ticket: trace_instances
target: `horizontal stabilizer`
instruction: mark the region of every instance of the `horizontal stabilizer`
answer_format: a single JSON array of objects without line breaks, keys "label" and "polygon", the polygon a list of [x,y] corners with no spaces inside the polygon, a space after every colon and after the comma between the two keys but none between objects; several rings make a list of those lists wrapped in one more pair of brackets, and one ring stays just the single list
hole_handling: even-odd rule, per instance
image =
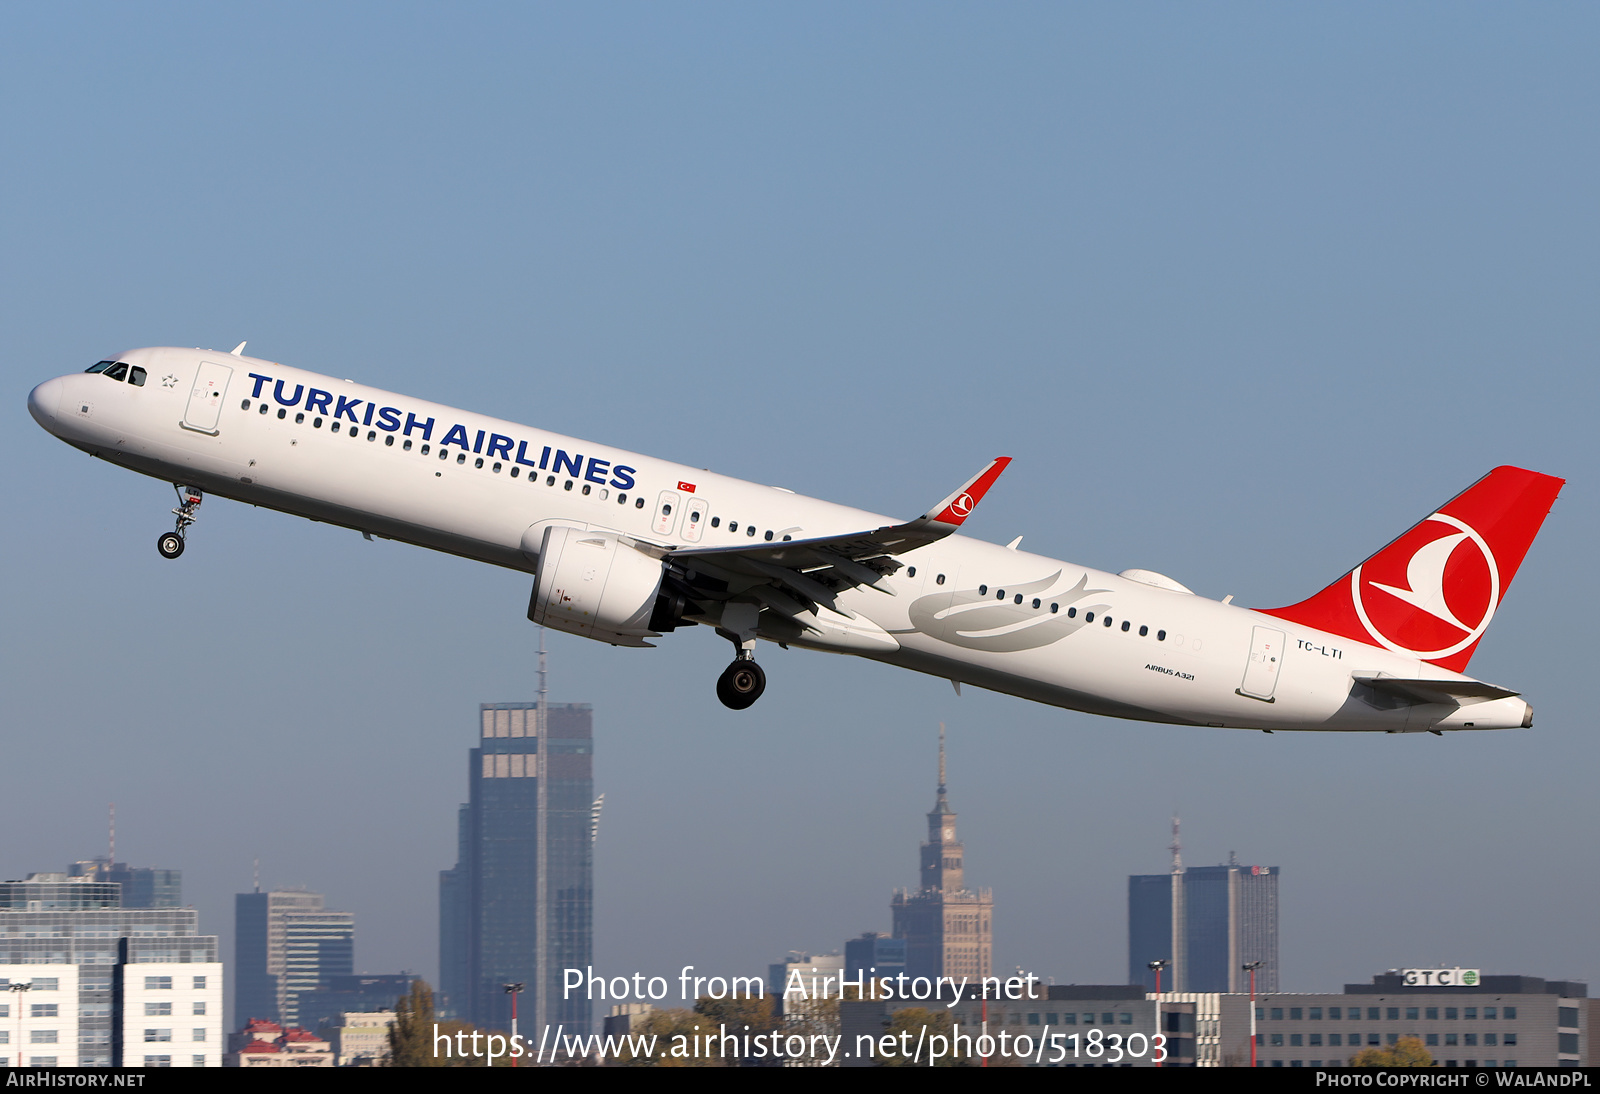
[{"label": "horizontal stabilizer", "polygon": [[1356,675],[1352,677],[1356,682],[1411,704],[1453,703],[1459,705],[1464,701],[1480,701],[1515,697],[1518,692],[1475,680],[1451,680],[1398,678],[1379,673],[1374,675]]}]

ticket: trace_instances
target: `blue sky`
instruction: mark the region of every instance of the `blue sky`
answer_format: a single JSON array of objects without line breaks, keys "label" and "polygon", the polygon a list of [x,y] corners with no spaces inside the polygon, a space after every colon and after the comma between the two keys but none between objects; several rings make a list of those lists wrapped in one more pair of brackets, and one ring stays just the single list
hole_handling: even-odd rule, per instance
[{"label": "blue sky", "polygon": [[1282,867],[1284,988],[1320,991],[1397,966],[1449,964],[1557,978],[1594,977],[1595,733],[1585,667],[1595,606],[1597,273],[1596,10],[1584,5],[475,5],[10,5],[0,12],[0,439],[5,505],[0,875],[54,868],[103,849],[105,802],[118,803],[120,858],[179,869],[207,927],[231,938],[231,893],[248,888],[255,856],[267,885],[307,884],[358,915],[358,966],[434,972],[436,871],[450,866],[477,703],[532,698],[537,631],[524,619],[527,577],[215,499],[177,565],[158,558],[152,540],[170,524],[170,488],[88,459],[38,430],[24,408],[32,384],[137,345],[248,346],[257,355],[891,514],[913,516],[997,453],[1017,460],[968,526],[975,535],[1107,569],[1157,568],[1207,596],[1272,607],[1314,592],[1495,464],[1516,463],[1571,480],[1470,670],[1526,693],[1537,713],[1532,732],[1416,737],[1262,734],[1141,725],[1057,711],[850,659],[767,649],[768,695],[744,716],[715,704],[726,643],[696,628],[637,652],[551,635],[552,700],[594,703],[602,818],[597,860],[596,959],[609,976],[697,967],[748,976],[793,948],[825,950],[888,924],[891,889],[912,883],[942,720],[971,881],[996,892],[996,965],[1082,983],[1123,979],[1125,876],[1164,868],[1169,814],[1183,815],[1190,863],[1239,859]]}]

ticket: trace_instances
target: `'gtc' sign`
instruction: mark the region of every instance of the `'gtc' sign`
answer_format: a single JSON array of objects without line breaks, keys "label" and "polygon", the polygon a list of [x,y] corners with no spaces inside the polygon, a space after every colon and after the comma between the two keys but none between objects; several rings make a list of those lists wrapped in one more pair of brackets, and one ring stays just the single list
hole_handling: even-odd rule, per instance
[{"label": "'gtc' sign", "polygon": [[1479,986],[1481,982],[1481,971],[1476,969],[1443,968],[1439,969],[1407,969],[1401,970],[1405,986],[1457,986],[1472,987]]}]

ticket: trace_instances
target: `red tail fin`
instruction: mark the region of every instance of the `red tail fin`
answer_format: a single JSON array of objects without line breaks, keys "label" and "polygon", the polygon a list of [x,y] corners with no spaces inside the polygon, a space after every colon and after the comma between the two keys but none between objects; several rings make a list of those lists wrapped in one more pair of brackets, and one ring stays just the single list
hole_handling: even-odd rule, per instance
[{"label": "red tail fin", "polygon": [[1267,614],[1421,659],[1455,672],[1463,672],[1565,480],[1513,467],[1498,467],[1339,580],[1305,601],[1283,608],[1263,610]]}]

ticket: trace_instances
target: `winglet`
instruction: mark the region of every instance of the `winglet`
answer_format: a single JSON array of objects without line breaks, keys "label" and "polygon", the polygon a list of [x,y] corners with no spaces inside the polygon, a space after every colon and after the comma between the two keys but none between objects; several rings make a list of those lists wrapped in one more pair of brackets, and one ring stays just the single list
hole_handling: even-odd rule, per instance
[{"label": "winglet", "polygon": [[922,520],[943,524],[953,528],[959,527],[1010,463],[1012,457],[998,457],[939,504],[923,516]]},{"label": "winglet", "polygon": [[247,344],[247,341],[241,341],[230,353],[235,356],[241,356],[244,349]]}]

